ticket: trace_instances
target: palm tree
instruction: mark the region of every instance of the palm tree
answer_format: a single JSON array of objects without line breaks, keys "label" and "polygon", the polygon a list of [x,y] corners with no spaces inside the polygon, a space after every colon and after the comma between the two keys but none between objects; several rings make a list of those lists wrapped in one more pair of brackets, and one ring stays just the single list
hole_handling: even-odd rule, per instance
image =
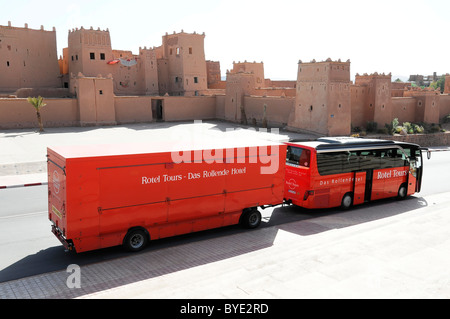
[{"label": "palm tree", "polygon": [[38,121],[40,129],[40,132],[43,132],[44,130],[40,113],[40,109],[46,105],[43,101],[43,98],[40,96],[36,97],[28,97],[27,99],[30,104],[35,108]]}]

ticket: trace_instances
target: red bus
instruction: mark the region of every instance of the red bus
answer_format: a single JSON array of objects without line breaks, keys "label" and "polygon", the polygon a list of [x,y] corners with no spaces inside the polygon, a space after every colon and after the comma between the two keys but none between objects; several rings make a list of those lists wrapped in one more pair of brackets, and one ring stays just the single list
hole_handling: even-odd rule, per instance
[{"label": "red bus", "polygon": [[392,197],[404,198],[416,192],[420,191],[423,172],[422,163],[422,150],[427,150],[415,144],[387,140],[346,137],[323,137],[314,141],[302,142],[291,141],[287,143],[285,186],[285,201],[306,208],[318,208],[341,207],[348,210],[351,206],[374,200]]}]

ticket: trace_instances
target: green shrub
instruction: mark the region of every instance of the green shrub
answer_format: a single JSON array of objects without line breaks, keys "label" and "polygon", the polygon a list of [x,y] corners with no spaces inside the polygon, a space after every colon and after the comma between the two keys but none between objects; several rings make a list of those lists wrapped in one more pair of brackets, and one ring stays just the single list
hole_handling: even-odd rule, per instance
[{"label": "green shrub", "polygon": [[412,127],[410,122],[403,122],[403,125],[402,125],[406,130],[409,134],[410,130],[412,130]]},{"label": "green shrub", "polygon": [[415,124],[413,124],[413,127],[414,133],[424,133],[424,129],[423,126]]},{"label": "green shrub", "polygon": [[400,134],[403,128],[402,126],[396,126],[394,130],[394,133]]},{"label": "green shrub", "polygon": [[399,125],[399,123],[398,118],[394,118],[392,122],[392,127],[395,128]]}]

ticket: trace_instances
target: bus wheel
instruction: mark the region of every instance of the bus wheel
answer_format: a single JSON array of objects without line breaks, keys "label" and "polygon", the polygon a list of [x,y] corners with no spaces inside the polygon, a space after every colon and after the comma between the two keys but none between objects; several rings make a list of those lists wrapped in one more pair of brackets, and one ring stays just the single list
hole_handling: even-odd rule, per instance
[{"label": "bus wheel", "polygon": [[350,208],[352,206],[353,202],[353,198],[351,193],[346,193],[342,199],[341,206],[342,209],[346,210]]},{"label": "bus wheel", "polygon": [[407,188],[406,184],[402,184],[399,189],[398,192],[398,199],[402,200],[406,198],[407,196]]},{"label": "bus wheel", "polygon": [[257,228],[260,224],[262,219],[261,214],[257,209],[258,208],[254,208],[250,209],[245,209],[242,215],[241,216],[241,223],[245,228],[254,229],[252,228]]},{"label": "bus wheel", "polygon": [[140,250],[144,249],[148,242],[149,238],[148,234],[143,229],[139,228],[133,228],[135,229],[130,229],[124,238],[123,243],[124,248],[129,251],[134,252],[140,251]]}]

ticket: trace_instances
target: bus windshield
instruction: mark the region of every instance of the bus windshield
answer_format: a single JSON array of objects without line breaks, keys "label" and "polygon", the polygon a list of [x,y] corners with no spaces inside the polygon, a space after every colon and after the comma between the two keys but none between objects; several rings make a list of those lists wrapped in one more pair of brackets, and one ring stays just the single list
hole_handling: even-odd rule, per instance
[{"label": "bus windshield", "polygon": [[301,166],[304,167],[309,167],[310,165],[310,150],[298,147],[288,146],[287,149],[286,164],[297,167]]}]

